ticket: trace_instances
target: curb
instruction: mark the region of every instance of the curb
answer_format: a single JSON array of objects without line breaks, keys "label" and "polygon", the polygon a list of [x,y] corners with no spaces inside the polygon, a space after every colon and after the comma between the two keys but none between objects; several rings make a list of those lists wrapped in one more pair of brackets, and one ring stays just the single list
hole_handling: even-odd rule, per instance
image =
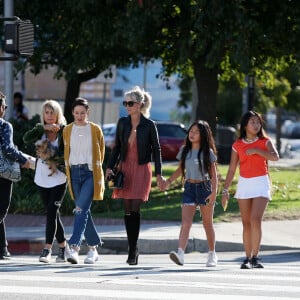
[{"label": "curb", "polygon": [[[178,247],[178,239],[139,239],[138,246],[140,254],[167,254]],[[22,255],[20,254],[35,255],[39,255],[43,249],[44,241],[35,239],[31,240],[21,239],[23,240],[8,240],[8,247],[11,254]],[[102,239],[104,244],[98,250],[100,254],[123,254],[127,253],[128,244],[127,243],[127,238],[117,237],[107,237]],[[240,252],[245,250],[242,243],[216,241],[216,252]],[[207,241],[202,239],[190,238],[185,253],[196,252],[205,253],[208,251],[207,246]],[[261,245],[261,251],[291,250],[300,250],[300,247],[291,247],[275,245]],[[84,241],[79,254],[84,255],[88,252],[88,247]],[[52,251],[55,255],[58,250],[58,246],[54,242]]]}]

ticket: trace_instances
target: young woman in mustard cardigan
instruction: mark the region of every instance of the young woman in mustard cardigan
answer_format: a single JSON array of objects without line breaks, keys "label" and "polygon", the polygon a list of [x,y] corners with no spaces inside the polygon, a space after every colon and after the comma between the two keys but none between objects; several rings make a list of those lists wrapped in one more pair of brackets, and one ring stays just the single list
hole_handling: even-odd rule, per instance
[{"label": "young woman in mustard cardigan", "polygon": [[105,153],[105,146],[103,134],[101,128],[97,125],[88,121],[89,106],[87,100],[82,98],[77,98],[72,105],[72,113],[74,118],[74,122],[66,126],[63,131],[64,149],[64,154],[69,191],[72,198],[75,202],[75,207],[73,211],[75,216],[74,223],[73,232],[68,242],[67,261],[73,264],[79,264],[78,256],[83,236],[84,236],[89,247],[88,254],[83,263],[92,264],[98,260],[98,255],[97,246],[102,243],[95,227],[91,213],[91,205],[93,200],[102,200],[104,192],[104,179],[102,165]]}]

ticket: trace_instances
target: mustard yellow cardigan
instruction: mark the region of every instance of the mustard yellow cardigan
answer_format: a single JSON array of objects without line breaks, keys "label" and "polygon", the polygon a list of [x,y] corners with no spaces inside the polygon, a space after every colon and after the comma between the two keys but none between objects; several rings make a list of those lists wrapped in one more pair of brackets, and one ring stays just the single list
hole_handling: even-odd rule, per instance
[{"label": "mustard yellow cardigan", "polygon": [[[93,171],[94,187],[94,191],[93,200],[103,200],[104,191],[105,187],[103,170],[102,166],[104,158],[105,152],[105,144],[103,134],[101,129],[96,123],[89,122],[91,127],[92,139],[92,163]],[[74,195],[72,190],[70,168],[69,162],[70,152],[70,141],[72,128],[74,123],[71,123],[65,127],[63,131],[64,151],[64,156],[68,186],[71,198],[74,200]]]}]

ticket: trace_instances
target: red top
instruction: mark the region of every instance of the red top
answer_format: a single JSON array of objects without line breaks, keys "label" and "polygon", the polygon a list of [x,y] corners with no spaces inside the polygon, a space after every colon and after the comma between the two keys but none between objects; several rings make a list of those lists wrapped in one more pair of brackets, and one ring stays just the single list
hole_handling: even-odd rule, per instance
[{"label": "red top", "polygon": [[246,143],[243,139],[239,139],[234,143],[232,147],[233,151],[237,152],[239,158],[240,170],[240,176],[247,178],[262,176],[268,174],[268,169],[267,160],[262,156],[257,154],[249,155],[246,154],[246,150],[252,148],[259,148],[266,151],[267,149],[267,144],[269,140],[268,138],[261,138],[256,141],[251,143]]}]

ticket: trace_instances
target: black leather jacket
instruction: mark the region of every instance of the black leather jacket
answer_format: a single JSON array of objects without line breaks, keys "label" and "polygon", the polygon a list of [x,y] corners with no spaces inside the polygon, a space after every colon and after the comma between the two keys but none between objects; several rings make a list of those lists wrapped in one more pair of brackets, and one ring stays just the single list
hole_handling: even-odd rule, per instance
[{"label": "black leather jacket", "polygon": [[[155,124],[153,120],[148,119],[141,115],[140,122],[136,129],[137,139],[138,162],[141,166],[141,164],[145,164],[152,161],[152,156],[154,161],[155,169],[155,175],[162,175],[162,167],[161,150],[158,137],[157,129]],[[110,155],[108,163],[108,168],[113,169],[119,158],[121,162],[124,161],[127,153],[128,147],[128,140],[132,129],[131,120],[131,116],[119,118],[116,131],[115,145]]]}]

